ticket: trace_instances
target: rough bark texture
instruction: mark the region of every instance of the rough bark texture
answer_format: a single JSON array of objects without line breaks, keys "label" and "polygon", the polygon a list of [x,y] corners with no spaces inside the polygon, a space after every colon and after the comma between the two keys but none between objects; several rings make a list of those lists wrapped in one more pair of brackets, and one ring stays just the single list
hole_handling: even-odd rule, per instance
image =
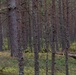
[{"label": "rough bark texture", "polygon": [[65,49],[65,27],[63,19],[63,10],[62,6],[63,8],[62,1],[63,0],[59,0],[59,18],[60,30],[60,39],[62,47],[62,51],[66,50]]},{"label": "rough bark texture", "polygon": [[28,9],[29,13],[28,11],[29,20],[29,24],[28,29],[29,29],[28,33],[29,37],[29,45],[31,53],[32,51],[32,16],[31,18],[32,12],[32,1],[28,1]]},{"label": "rough bark texture", "polygon": [[[2,36],[2,29],[1,18],[1,13],[0,16],[0,51],[2,51],[2,44],[3,42],[2,39],[3,41]],[[0,9],[1,7],[1,0],[0,2]]]},{"label": "rough bark texture", "polygon": [[46,75],[48,75],[48,58],[49,46],[49,32],[48,28],[49,30],[48,18],[48,13],[47,6],[48,8],[47,3],[47,2],[48,1],[44,0],[45,2],[44,6],[45,4],[45,52],[47,52],[46,57]]},{"label": "rough bark texture", "polygon": [[38,51],[39,53],[38,48],[38,5],[37,7],[38,3],[38,0],[32,0],[33,4],[32,3],[33,7],[33,36],[34,48],[34,61],[35,73],[34,75],[39,75],[39,62],[38,57],[39,59]]},{"label": "rough bark texture", "polygon": [[16,7],[16,1],[14,0],[8,0],[8,8],[9,18],[9,22],[10,20],[9,24],[11,28],[10,27],[11,31],[11,35],[10,37],[11,39],[10,38],[11,44],[11,56],[17,56],[18,52],[17,49],[18,51],[18,47],[17,34],[17,20]]},{"label": "rough bark texture", "polygon": [[17,22],[18,32],[17,37],[18,35],[18,61],[19,71],[19,75],[24,75],[24,60],[23,55],[22,42],[22,25],[21,18],[22,20],[21,15],[22,11],[21,13],[22,7],[21,5],[22,1],[23,0],[16,0],[17,6]]},{"label": "rough bark texture", "polygon": [[22,19],[21,18],[22,24],[22,38],[23,44],[22,42],[23,46],[23,50],[26,50],[28,46],[28,34],[27,31],[28,33],[27,28],[28,28],[27,24],[28,26],[27,21],[28,18],[27,15],[28,17],[27,12],[28,14],[27,9],[27,0],[25,1],[26,0],[22,0],[21,4],[22,2],[22,9],[21,13]]},{"label": "rough bark texture", "polygon": [[65,26],[65,43],[66,41],[65,46],[65,58],[66,70],[66,75],[69,75],[68,68],[68,51],[70,46],[69,41],[69,11],[68,0],[64,0],[63,3],[63,18]]},{"label": "rough bark texture", "polygon": [[55,13],[55,0],[52,0],[52,10],[51,14],[52,12],[51,18],[52,22],[51,20],[52,28],[52,32],[51,39],[51,43],[52,55],[52,62],[51,71],[51,75],[54,75],[55,71],[55,41],[56,33],[55,24],[56,26],[55,19],[56,21],[55,16],[56,18]]}]

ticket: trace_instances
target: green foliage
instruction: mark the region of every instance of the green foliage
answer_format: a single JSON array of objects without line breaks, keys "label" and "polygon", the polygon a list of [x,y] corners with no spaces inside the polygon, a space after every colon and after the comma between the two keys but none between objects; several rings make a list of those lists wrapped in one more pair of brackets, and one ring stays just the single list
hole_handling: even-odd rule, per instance
[{"label": "green foliage", "polygon": [[72,53],[76,53],[76,42],[73,42],[70,46],[70,50]]},{"label": "green foliage", "polygon": [[46,53],[47,52],[45,48],[42,48],[41,51],[41,53]]},{"label": "green foliage", "polygon": [[6,37],[3,41],[3,50],[8,50],[8,41]]},{"label": "green foliage", "polygon": [[31,51],[29,46],[25,51],[24,49],[25,53],[30,53]]}]

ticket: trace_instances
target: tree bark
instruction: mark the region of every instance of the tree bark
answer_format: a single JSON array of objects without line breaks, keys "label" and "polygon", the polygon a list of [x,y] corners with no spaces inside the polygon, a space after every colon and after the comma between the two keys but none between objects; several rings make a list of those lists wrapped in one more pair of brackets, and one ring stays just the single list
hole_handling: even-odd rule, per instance
[{"label": "tree bark", "polygon": [[27,5],[28,7],[27,0],[26,1],[24,0],[22,2],[22,13],[21,11],[22,20],[21,18],[22,24],[22,36],[23,46],[23,50],[26,50],[28,46],[28,13],[27,9],[28,11]]},{"label": "tree bark", "polygon": [[12,39],[10,39],[11,43],[11,56],[17,56],[18,54],[18,50],[17,52],[18,48],[18,43],[17,39],[18,41],[17,36],[17,20],[16,7],[16,1],[14,0],[8,0],[8,10],[9,20],[9,24],[11,28],[10,27],[11,31],[10,34],[11,34],[10,38]]},{"label": "tree bark", "polygon": [[35,74],[33,75],[39,75],[39,59],[38,61],[39,57],[38,52],[39,52],[38,47],[38,0],[32,0],[33,5],[32,3],[33,7],[33,17],[32,15],[33,23],[33,36],[34,48],[34,63],[35,69],[34,67],[35,71]]},{"label": "tree bark", "polygon": [[17,37],[18,35],[18,61],[19,71],[19,75],[24,75],[24,60],[23,55],[22,42],[22,19],[21,21],[22,17],[21,13],[22,15],[21,9],[22,11],[22,5],[21,7],[22,1],[23,0],[16,0],[17,8],[16,12],[17,10],[17,22],[18,32]]},{"label": "tree bark", "polygon": [[66,30],[65,35],[65,43],[66,41],[65,48],[65,58],[66,70],[66,75],[69,75],[68,68],[68,51],[70,46],[69,39],[69,7],[68,3],[69,5],[68,0],[64,0],[63,3],[63,18],[65,26],[65,32]]},{"label": "tree bark", "polygon": [[51,22],[52,26],[50,27],[52,27],[52,31],[50,32],[52,32],[51,39],[51,43],[52,55],[52,62],[51,71],[51,75],[54,75],[55,71],[55,43],[56,31],[55,25],[56,26],[55,20],[56,20],[55,16],[56,18],[55,13],[56,15],[55,10],[55,0],[52,0],[52,10],[51,14],[52,12],[51,18]]},{"label": "tree bark", "polygon": [[[2,29],[1,18],[1,12],[0,15],[0,51],[3,51],[2,47],[3,43],[2,34]],[[1,7],[1,0],[0,2],[0,9]]]}]

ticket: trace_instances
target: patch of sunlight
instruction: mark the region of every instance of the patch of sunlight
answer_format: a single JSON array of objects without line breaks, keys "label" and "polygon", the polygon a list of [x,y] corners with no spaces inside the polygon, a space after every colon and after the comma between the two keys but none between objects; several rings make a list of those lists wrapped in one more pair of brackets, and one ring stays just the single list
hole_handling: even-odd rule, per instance
[{"label": "patch of sunlight", "polygon": [[6,57],[10,56],[10,52],[8,50],[7,52],[3,51],[1,53],[0,51],[0,56],[3,56],[1,57],[6,56],[8,56]]},{"label": "patch of sunlight", "polygon": [[4,72],[11,73],[17,73],[18,71],[18,69],[13,67],[8,67],[4,69]]}]

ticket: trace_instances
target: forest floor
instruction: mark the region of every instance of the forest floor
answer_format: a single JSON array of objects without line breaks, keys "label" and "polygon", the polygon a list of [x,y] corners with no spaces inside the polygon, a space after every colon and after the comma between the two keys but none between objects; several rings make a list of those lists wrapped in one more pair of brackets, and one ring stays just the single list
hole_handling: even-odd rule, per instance
[{"label": "forest floor", "polygon": [[[10,52],[6,51],[8,52],[3,51],[5,52],[0,52],[0,75],[18,75],[18,63],[16,58],[14,58],[10,57]],[[34,54],[32,53],[24,53],[24,57],[25,61],[24,64],[25,62],[24,66],[25,64],[25,75],[34,75]],[[56,61],[55,68],[55,75],[65,75],[65,56],[61,55],[56,55],[56,59],[55,63]],[[40,75],[46,75],[46,53],[39,53],[39,61],[40,65],[39,63],[40,71]],[[74,59],[70,57],[69,58],[69,62],[68,60],[69,64],[69,75],[76,75],[76,59]],[[51,73],[51,53],[49,53],[48,56],[48,75],[52,74]]]}]

